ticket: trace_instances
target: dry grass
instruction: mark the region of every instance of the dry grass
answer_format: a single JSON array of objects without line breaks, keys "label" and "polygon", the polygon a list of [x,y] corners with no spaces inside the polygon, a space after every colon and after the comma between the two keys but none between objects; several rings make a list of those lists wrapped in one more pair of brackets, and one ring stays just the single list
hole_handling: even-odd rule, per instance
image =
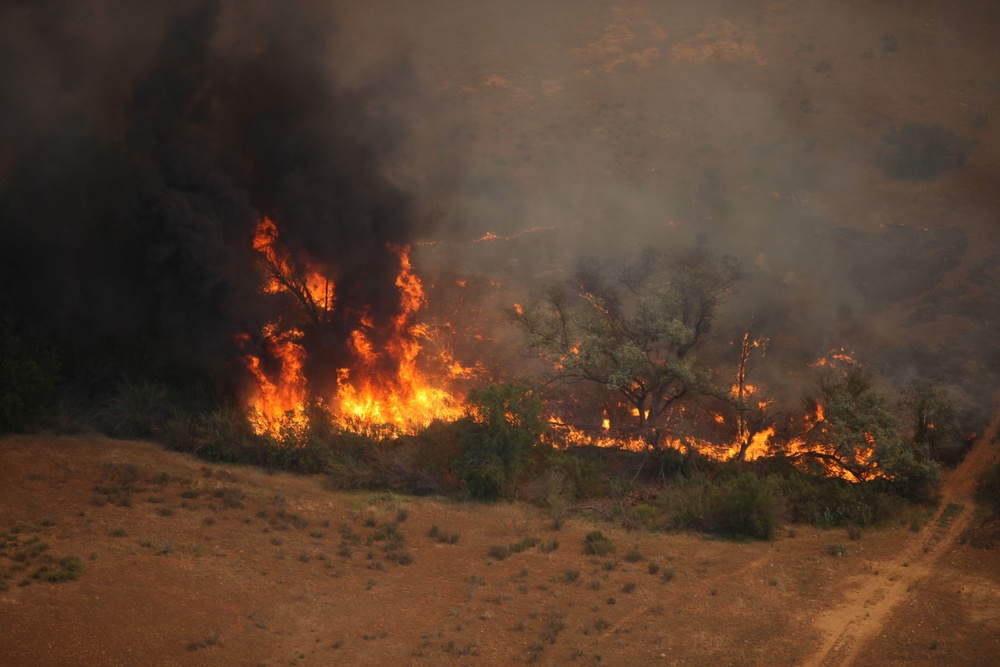
[{"label": "dry grass", "polygon": [[[763,544],[714,541],[691,535],[625,531],[610,525],[567,519],[559,532],[563,544],[605,543],[629,545],[621,560],[576,548],[548,549],[540,538],[551,522],[531,507],[515,504],[481,505],[324,491],[318,478],[265,474],[246,468],[210,468],[206,477],[200,462],[144,444],[98,440],[18,437],[0,441],[0,531],[21,546],[34,536],[60,554],[91,554],[75,581],[16,586],[23,573],[14,572],[0,596],[0,621],[8,631],[0,655],[3,664],[52,663],[105,664],[141,645],[144,662],[196,664],[388,664],[439,664],[469,655],[482,664],[584,662],[646,664],[661,653],[694,665],[726,661],[794,664],[818,646],[811,618],[847,596],[843,582],[873,573],[872,562],[887,559],[914,534],[905,528],[871,530],[850,545],[848,558],[830,558],[828,550],[844,533],[799,527],[796,537]],[[166,470],[171,478],[156,491],[164,502],[92,505],[93,486],[105,476],[107,460],[133,467],[138,481]],[[192,480],[211,483],[222,476],[229,487],[242,489],[239,508],[210,492],[191,497]],[[960,656],[962,648],[937,636],[941,650]],[[64,628],[56,642],[40,641],[55,626]],[[996,565],[978,575],[1000,581]],[[160,516],[159,507],[173,508],[172,517]],[[507,553],[503,560],[489,557],[494,549]]]}]

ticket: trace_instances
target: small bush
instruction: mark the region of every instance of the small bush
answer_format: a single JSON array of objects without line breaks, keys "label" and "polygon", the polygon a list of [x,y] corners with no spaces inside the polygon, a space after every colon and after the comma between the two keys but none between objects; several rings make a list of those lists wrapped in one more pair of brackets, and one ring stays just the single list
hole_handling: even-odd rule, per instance
[{"label": "small bush", "polygon": [[98,411],[98,419],[103,430],[113,437],[124,438],[151,438],[163,435],[174,413],[174,409],[167,389],[164,385],[145,381],[139,383],[127,381],[119,386],[115,392]]},{"label": "small bush", "polygon": [[846,557],[848,554],[848,549],[846,545],[840,544],[832,544],[828,547],[827,552],[828,554],[835,557]]},{"label": "small bush", "polygon": [[604,556],[615,552],[616,548],[609,538],[605,537],[600,531],[592,531],[585,536],[583,548],[584,553],[589,555]]},{"label": "small bush", "polygon": [[44,566],[36,573],[42,580],[52,583],[56,583],[76,580],[83,571],[84,567],[81,558],[74,556],[70,556],[61,559],[55,566]]},{"label": "small bush", "polygon": [[723,503],[721,523],[726,532],[735,536],[766,540],[771,540],[775,536],[777,524],[775,499],[769,483],[750,473],[744,473],[731,482],[726,491]]},{"label": "small bush", "polygon": [[627,562],[634,563],[644,560],[644,557],[639,549],[638,545],[634,545],[623,557]]},{"label": "small bush", "polygon": [[406,551],[390,551],[386,553],[386,559],[401,565],[410,565],[413,561],[413,557],[411,553]]},{"label": "small bush", "polygon": [[519,553],[536,546],[542,541],[536,537],[526,537],[519,541],[510,545],[510,553]]},{"label": "small bush", "polygon": [[487,556],[495,560],[501,561],[506,559],[510,553],[510,548],[506,545],[491,545],[487,551]]}]

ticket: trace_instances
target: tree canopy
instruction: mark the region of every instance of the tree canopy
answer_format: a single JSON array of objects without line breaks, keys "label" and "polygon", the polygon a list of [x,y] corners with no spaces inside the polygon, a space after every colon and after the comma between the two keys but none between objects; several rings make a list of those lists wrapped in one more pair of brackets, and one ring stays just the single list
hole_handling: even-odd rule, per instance
[{"label": "tree canopy", "polygon": [[821,407],[822,417],[811,430],[807,437],[817,447],[804,455],[849,472],[858,482],[879,478],[889,481],[906,495],[913,497],[927,495],[933,483],[940,479],[940,468],[931,458],[929,448],[922,442],[904,440],[898,422],[886,397],[874,388],[870,378],[861,367],[851,367],[842,376],[825,378],[820,382],[818,403]]},{"label": "tree canopy", "polygon": [[693,391],[725,398],[726,392],[713,384],[710,368],[699,362],[693,353],[710,332],[720,305],[743,275],[735,257],[716,257],[703,243],[682,252],[670,255],[647,247],[636,260],[602,262],[592,258],[582,258],[569,282],[550,285],[544,297],[513,309],[512,318],[529,335],[530,345],[552,363],[552,379],[568,382],[587,381],[619,393],[633,409],[636,429],[654,446],[658,445],[661,419],[669,408]]}]

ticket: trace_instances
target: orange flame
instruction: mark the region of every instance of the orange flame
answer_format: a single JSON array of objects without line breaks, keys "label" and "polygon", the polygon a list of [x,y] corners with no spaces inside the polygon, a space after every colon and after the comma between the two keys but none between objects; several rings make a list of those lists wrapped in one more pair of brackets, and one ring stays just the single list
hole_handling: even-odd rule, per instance
[{"label": "orange flame", "polygon": [[[397,364],[395,375],[388,378],[375,372],[374,366],[378,356],[360,330],[354,332],[355,337],[367,343],[362,356],[364,371],[352,379],[349,372],[343,372],[338,381],[338,391],[334,403],[341,425],[347,428],[366,430],[372,427],[386,425],[399,432],[412,432],[428,425],[435,420],[454,420],[462,415],[461,401],[446,390],[431,385],[417,367],[417,361],[421,348],[418,338],[422,332],[416,321],[416,314],[426,301],[421,281],[414,271],[409,258],[409,247],[394,247],[390,247],[400,258],[400,270],[395,283],[400,292],[400,309],[392,321],[393,329],[384,353]],[[465,370],[455,361],[451,367],[452,371]]]},{"label": "orange flame", "polygon": [[327,313],[334,307],[334,283],[324,275],[320,269],[310,262],[306,262],[307,268],[305,273],[300,275],[291,259],[291,253],[279,242],[279,234],[276,224],[266,215],[256,226],[253,237],[253,248],[262,255],[264,267],[264,281],[260,291],[269,294],[291,292],[297,297],[313,304],[317,310]]},{"label": "orange flame", "polygon": [[[421,349],[419,339],[428,333],[417,321],[417,313],[426,301],[422,284],[411,263],[408,246],[388,246],[399,257],[400,269],[394,284],[399,291],[399,307],[389,324],[390,330],[379,336],[387,341],[382,349],[376,349],[372,337],[374,322],[368,315],[361,317],[359,326],[349,334],[349,347],[353,360],[350,368],[338,369],[336,380],[336,393],[327,403],[335,421],[346,429],[371,433],[388,431],[398,433],[414,432],[436,419],[453,420],[462,415],[461,400],[446,389],[433,386],[417,367]],[[307,354],[300,342],[304,334],[297,328],[281,329],[278,322],[265,325],[262,338],[267,353],[279,363],[277,374],[266,374],[258,357],[248,354],[242,358],[256,385],[250,399],[250,419],[255,432],[277,434],[290,425],[304,429],[306,422],[305,410],[309,402],[308,382],[304,372]],[[262,293],[291,293],[307,310],[315,323],[321,323],[334,306],[333,284],[314,263],[305,260],[306,272],[300,272],[288,249],[281,244],[277,224],[265,216],[255,228],[253,246],[261,256],[263,275]],[[448,354],[441,354],[453,377],[472,373]]]},{"label": "orange flame", "polygon": [[265,325],[263,332],[264,347],[280,365],[275,382],[271,380],[261,367],[260,358],[248,354],[243,357],[244,362],[257,384],[256,393],[251,400],[250,420],[253,430],[259,435],[269,433],[278,434],[282,428],[290,427],[296,429],[304,427],[307,401],[307,385],[303,370],[306,352],[299,342],[303,333],[295,328],[279,332],[275,323]]}]

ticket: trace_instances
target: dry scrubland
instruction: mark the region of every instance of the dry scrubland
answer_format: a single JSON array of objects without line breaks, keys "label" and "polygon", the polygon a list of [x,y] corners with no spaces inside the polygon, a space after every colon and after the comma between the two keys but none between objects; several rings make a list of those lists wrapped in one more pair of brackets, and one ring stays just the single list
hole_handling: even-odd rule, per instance
[{"label": "dry scrubland", "polygon": [[[558,526],[538,508],[517,503],[485,505],[375,493],[333,493],[323,489],[321,478],[265,473],[251,468],[212,465],[145,443],[86,437],[15,436],[0,441],[0,577],[0,623],[5,628],[0,663],[15,665],[194,665],[579,664],[821,664],[992,664],[1000,648],[1000,558],[961,539],[967,526],[980,524],[969,496],[972,471],[996,455],[995,428],[975,448],[966,466],[950,473],[940,509],[914,513],[899,524],[857,533],[789,525],[774,542],[729,542],[694,535],[625,530],[588,520],[585,506]],[[82,571],[60,565],[78,557]],[[596,530],[610,541],[587,539]]]},{"label": "dry scrubland", "polygon": [[[685,534],[625,530],[589,519],[593,508],[578,505],[558,528],[544,511],[521,503],[485,505],[371,492],[333,493],[321,479],[207,463],[145,443],[92,437],[10,436],[0,442],[0,665],[506,665],[514,663],[602,665],[994,665],[1000,655],[1000,526],[984,525],[970,498],[973,476],[998,454],[995,419],[961,468],[946,474],[941,505],[861,533],[784,524],[772,542],[733,542]],[[771,296],[788,327],[772,337],[771,359],[785,353],[806,369],[818,340],[866,346],[878,375],[947,354],[946,377],[996,373],[997,340],[992,331],[1000,305],[996,231],[999,77],[989,3],[901,3],[688,3],[687,13],[658,2],[508,3],[491,5],[495,21],[453,11],[449,0],[438,13],[421,3],[385,3],[392,11],[373,12],[367,3],[345,3],[341,47],[368,66],[363,54],[397,39],[417,61],[441,107],[455,110],[446,139],[415,122],[413,141],[431,147],[395,175],[435,207],[469,225],[469,239],[489,231],[512,236],[536,225],[590,249],[571,224],[615,232],[644,226],[710,233],[721,250],[739,249],[754,277],[742,294]],[[528,249],[547,249],[544,233],[518,246],[495,244],[482,280],[515,271],[547,283],[552,260],[531,274]],[[486,338],[487,355],[520,354],[521,347]],[[417,121],[438,117],[415,105]],[[497,311],[513,299],[496,295]]]}]

